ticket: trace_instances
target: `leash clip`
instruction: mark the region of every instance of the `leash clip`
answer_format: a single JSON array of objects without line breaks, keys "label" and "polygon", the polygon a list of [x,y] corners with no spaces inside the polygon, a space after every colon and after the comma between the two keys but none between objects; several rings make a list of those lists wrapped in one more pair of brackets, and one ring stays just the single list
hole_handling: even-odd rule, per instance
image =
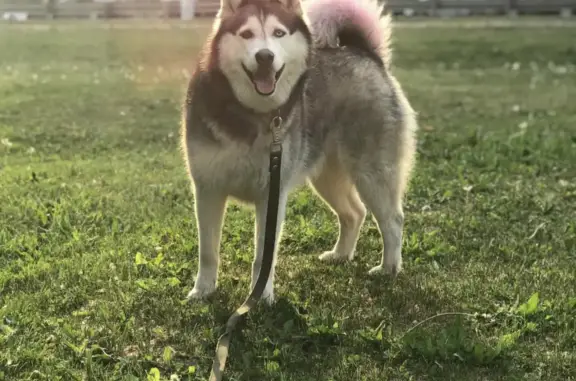
[{"label": "leash clip", "polygon": [[272,143],[272,152],[277,152],[281,151],[281,134],[283,122],[283,120],[281,116],[275,116],[272,120],[270,124],[270,128],[271,128],[273,140]]}]

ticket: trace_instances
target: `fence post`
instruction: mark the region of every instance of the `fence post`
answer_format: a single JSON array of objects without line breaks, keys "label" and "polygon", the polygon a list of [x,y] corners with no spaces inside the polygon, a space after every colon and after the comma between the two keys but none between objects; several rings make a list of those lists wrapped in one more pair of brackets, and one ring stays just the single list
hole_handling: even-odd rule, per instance
[{"label": "fence post", "polygon": [[196,2],[198,0],[180,0],[180,15],[181,20],[191,20],[194,18],[195,14],[195,10]]},{"label": "fence post", "polygon": [[427,0],[430,1],[430,11],[429,9],[430,16],[436,16],[439,14],[439,10],[441,7],[441,0]]},{"label": "fence post", "polygon": [[169,2],[165,0],[160,0],[161,2],[161,16],[159,16],[163,19],[169,19],[171,11]]},{"label": "fence post", "polygon": [[518,16],[518,7],[517,0],[507,0],[506,3],[506,12],[508,16],[514,17]]},{"label": "fence post", "polygon": [[56,15],[57,11],[57,1],[55,0],[44,0],[46,13],[46,18],[49,19],[54,19]]},{"label": "fence post", "polygon": [[560,10],[560,16],[564,18],[570,18],[574,15],[573,14],[572,8],[568,7],[562,7]]},{"label": "fence post", "polygon": [[105,2],[104,5],[103,18],[107,19],[115,17],[114,16],[114,3],[110,2]]}]

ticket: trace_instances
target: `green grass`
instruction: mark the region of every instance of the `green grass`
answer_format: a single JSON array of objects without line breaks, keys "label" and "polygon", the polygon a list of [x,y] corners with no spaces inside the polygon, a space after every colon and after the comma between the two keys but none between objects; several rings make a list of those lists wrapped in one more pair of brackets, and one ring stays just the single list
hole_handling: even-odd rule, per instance
[{"label": "green grass", "polygon": [[[278,267],[276,305],[255,310],[234,338],[227,369],[228,380],[549,380],[576,380],[576,37],[576,28],[518,28],[492,29],[484,28],[398,28],[395,37],[395,70],[420,118],[418,163],[407,199],[404,249],[405,271],[395,280],[367,277],[366,271],[379,261],[380,238],[372,220],[364,225],[355,262],[336,267],[320,263],[315,255],[332,247],[337,234],[335,217],[308,189],[292,195]],[[220,289],[210,304],[187,304],[182,301],[192,286],[197,264],[197,240],[190,187],[178,147],[179,112],[186,79],[207,29],[173,29],[163,30],[91,28],[84,27],[42,31],[0,25],[0,380],[155,380],[177,375],[183,380],[202,380],[208,375],[216,340],[231,311],[242,302],[248,291],[253,231],[251,210],[230,204],[223,236]]]}]

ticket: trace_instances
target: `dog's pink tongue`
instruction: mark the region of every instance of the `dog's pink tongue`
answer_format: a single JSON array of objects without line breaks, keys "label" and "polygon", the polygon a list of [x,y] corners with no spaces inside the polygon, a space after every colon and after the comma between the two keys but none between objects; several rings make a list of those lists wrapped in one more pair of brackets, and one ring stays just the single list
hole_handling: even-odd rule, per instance
[{"label": "dog's pink tongue", "polygon": [[267,95],[270,94],[275,90],[275,81],[276,83],[275,72],[270,65],[259,65],[256,71],[253,76],[253,83],[259,93]]},{"label": "dog's pink tongue", "polygon": [[272,77],[258,78],[254,78],[254,83],[258,91],[263,94],[268,94],[273,92],[275,87],[275,79],[272,75]]}]

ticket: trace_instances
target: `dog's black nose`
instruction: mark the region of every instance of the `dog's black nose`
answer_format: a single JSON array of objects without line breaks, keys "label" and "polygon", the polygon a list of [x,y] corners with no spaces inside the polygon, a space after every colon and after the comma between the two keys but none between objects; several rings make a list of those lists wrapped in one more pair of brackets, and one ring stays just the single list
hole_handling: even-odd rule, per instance
[{"label": "dog's black nose", "polygon": [[262,49],[255,54],[255,56],[257,63],[261,65],[268,64],[268,65],[272,63],[274,59],[274,53],[268,49]]}]

